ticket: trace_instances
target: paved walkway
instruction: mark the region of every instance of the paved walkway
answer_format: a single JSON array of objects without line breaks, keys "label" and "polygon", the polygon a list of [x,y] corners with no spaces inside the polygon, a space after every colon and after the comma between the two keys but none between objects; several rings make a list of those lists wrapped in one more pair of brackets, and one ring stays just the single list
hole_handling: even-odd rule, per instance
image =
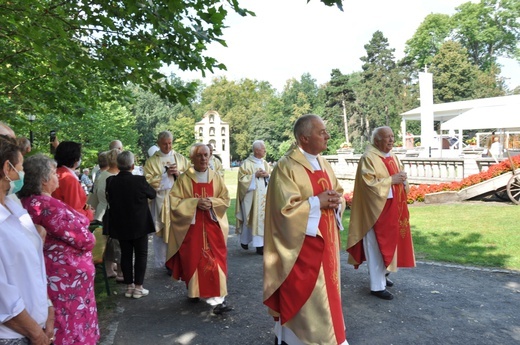
[{"label": "paved walkway", "polygon": [[[396,297],[391,301],[381,300],[369,294],[368,276],[365,264],[357,271],[347,264],[347,254],[342,253],[342,283],[343,307],[347,331],[347,339],[350,345],[378,345],[481,344],[520,345],[520,272],[497,271],[418,262],[416,269],[403,269],[390,276],[396,285],[390,289]],[[209,306],[202,302],[194,304],[187,301],[185,284],[173,281],[166,275],[165,270],[152,267],[151,252],[145,285],[151,291],[149,296],[138,300],[125,298],[122,285],[113,297],[117,302],[117,312],[101,339],[101,344],[133,345],[172,344],[197,345],[258,345],[273,344],[272,321],[262,303],[262,257],[255,254],[254,250],[245,251],[241,249],[235,236],[231,236],[228,241],[229,253],[228,302],[236,309],[225,316],[213,315]]]}]

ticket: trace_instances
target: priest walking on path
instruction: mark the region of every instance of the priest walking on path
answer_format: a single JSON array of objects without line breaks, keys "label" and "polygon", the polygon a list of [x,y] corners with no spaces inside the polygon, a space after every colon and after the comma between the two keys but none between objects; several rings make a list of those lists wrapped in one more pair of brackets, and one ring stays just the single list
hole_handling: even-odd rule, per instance
[{"label": "priest walking on path", "polygon": [[269,179],[270,169],[268,162],[264,159],[266,152],[265,145],[262,140],[258,140],[253,143],[252,148],[253,152],[243,163],[240,167],[238,173],[238,177],[236,203],[236,233],[240,235],[240,242],[243,249],[247,250],[250,242],[256,249],[257,254],[263,255],[264,235],[265,203]]},{"label": "priest walking on path", "polygon": [[327,143],[330,137],[321,118],[316,115],[304,115],[297,120],[293,129],[296,142],[278,162],[272,172],[267,195],[264,247],[264,304],[269,307],[269,313],[274,317],[276,344],[315,344],[328,345],[347,344],[341,299],[340,264],[340,241],[341,217],[345,204],[343,191],[330,165],[320,154],[327,149]]},{"label": "priest walking on path", "polygon": [[156,190],[157,196],[150,204],[150,208],[155,227],[156,234],[153,237],[153,243],[156,267],[161,267],[165,266],[167,245],[169,238],[169,231],[163,229],[169,229],[170,221],[169,212],[165,212],[165,218],[161,220],[161,211],[163,206],[169,210],[169,204],[168,195],[174,183],[182,172],[186,171],[190,166],[189,161],[182,155],[176,152],[172,148],[173,134],[168,131],[164,131],[158,134],[157,144],[159,148],[145,163],[144,170],[144,174],[148,183]]},{"label": "priest walking on path", "polygon": [[394,284],[387,277],[390,272],[395,272],[398,267],[415,267],[415,259],[409,221],[409,214],[407,204],[407,193],[408,189],[407,176],[400,161],[391,151],[394,144],[394,135],[389,126],[374,128],[370,144],[359,161],[355,181],[347,244],[347,250],[349,254],[349,262],[357,268],[363,261],[367,260],[370,277],[370,284],[371,294],[382,299],[389,300],[393,299],[393,294],[386,289]]},{"label": "priest walking on path", "polygon": [[173,279],[185,281],[188,291],[188,297],[191,301],[195,302],[202,298],[212,306],[214,314],[221,314],[233,309],[226,304],[225,298],[227,294],[227,240],[229,228],[226,211],[230,204],[230,200],[228,191],[221,176],[209,168],[210,149],[204,144],[198,143],[191,147],[190,156],[193,167],[180,176],[171,191],[169,197],[170,209],[163,208],[163,213],[170,213],[171,223],[166,266],[173,272]]}]

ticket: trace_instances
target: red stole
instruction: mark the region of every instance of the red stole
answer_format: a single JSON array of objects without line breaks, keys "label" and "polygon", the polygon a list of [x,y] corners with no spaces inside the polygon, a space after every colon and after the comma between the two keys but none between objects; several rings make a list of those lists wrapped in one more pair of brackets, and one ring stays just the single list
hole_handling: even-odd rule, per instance
[{"label": "red stole", "polygon": [[[184,280],[187,287],[196,270],[198,275],[200,297],[206,298],[220,296],[220,290],[219,267],[227,276],[227,252],[225,240],[219,225],[212,217],[210,211],[203,211],[197,208],[195,217],[196,221],[190,227],[178,251],[166,264],[173,272],[173,277],[178,280],[180,279]],[[214,192],[213,189],[213,183],[198,183],[192,180],[193,192],[193,197],[198,198],[212,197]]]},{"label": "red stole", "polygon": [[[391,184],[393,198],[387,200],[381,214],[373,227],[385,265],[387,267],[391,264],[397,247],[397,267],[414,267],[415,263],[412,240],[409,221],[409,213],[407,205],[407,195],[403,184]],[[398,173],[399,169],[393,157],[382,158],[390,176]]]},{"label": "red stole", "polygon": [[[301,250],[292,270],[276,292],[264,302],[269,308],[279,313],[282,325],[293,318],[310,297],[316,285],[320,267],[323,267],[327,296],[335,335],[338,345],[346,340],[340,292],[338,255],[340,238],[334,215],[334,210],[322,210],[318,228],[320,230],[316,237],[305,236]],[[313,195],[315,196],[326,190],[331,190],[332,186],[329,178],[325,171],[317,170],[313,172],[306,170],[313,189]]]}]

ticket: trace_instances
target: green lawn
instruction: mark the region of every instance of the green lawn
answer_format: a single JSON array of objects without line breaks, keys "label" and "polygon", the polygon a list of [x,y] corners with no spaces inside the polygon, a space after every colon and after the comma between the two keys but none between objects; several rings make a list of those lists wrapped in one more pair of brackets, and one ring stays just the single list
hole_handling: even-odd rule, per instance
[{"label": "green lawn", "polygon": [[[503,204],[490,204],[483,202],[479,203],[469,203],[434,205],[419,204],[410,206],[410,221],[416,257],[419,260],[447,262],[472,266],[482,266],[509,269],[520,270],[520,206]],[[347,230],[351,213],[348,209],[343,218],[343,224]],[[343,231],[342,236],[342,244],[346,244],[347,231]]]},{"label": "green lawn", "polygon": [[227,211],[227,213],[229,224],[234,226],[236,224],[235,211],[236,198],[237,184],[237,180],[238,168],[234,168],[233,170],[226,170],[224,177],[226,186],[228,189],[231,200],[230,206]]}]

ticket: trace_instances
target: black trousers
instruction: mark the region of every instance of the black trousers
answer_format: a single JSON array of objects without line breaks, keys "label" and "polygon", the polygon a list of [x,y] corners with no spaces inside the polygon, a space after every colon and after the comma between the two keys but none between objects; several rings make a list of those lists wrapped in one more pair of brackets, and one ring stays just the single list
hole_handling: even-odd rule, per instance
[{"label": "black trousers", "polygon": [[[134,283],[137,285],[143,285],[147,265],[148,245],[148,235],[145,236],[131,240],[119,240],[121,249],[121,268],[123,273],[125,285]],[[134,261],[134,252],[135,254],[135,264]]]}]

